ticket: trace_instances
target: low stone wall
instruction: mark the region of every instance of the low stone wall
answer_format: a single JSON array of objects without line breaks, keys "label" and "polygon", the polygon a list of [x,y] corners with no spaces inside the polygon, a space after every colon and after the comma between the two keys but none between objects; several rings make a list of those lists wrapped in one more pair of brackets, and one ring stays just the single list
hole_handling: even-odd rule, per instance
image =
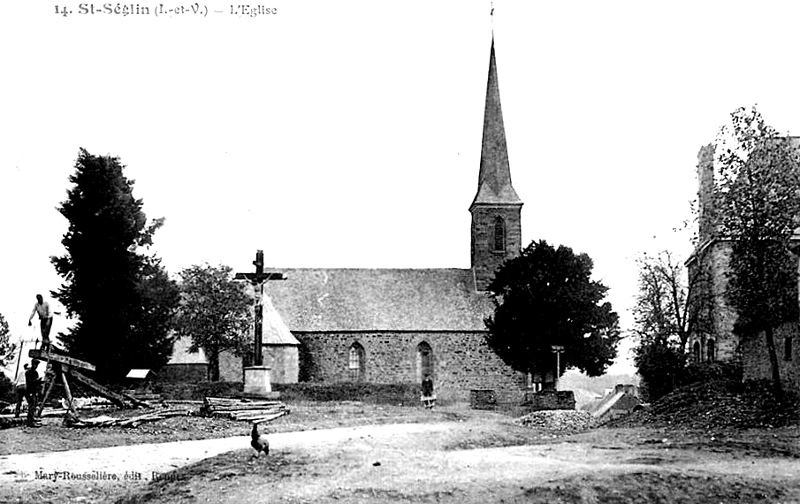
[{"label": "low stone wall", "polygon": [[526,394],[524,408],[529,411],[554,410],[574,410],[576,405],[574,394],[572,391],[543,390],[538,392],[533,392]]}]

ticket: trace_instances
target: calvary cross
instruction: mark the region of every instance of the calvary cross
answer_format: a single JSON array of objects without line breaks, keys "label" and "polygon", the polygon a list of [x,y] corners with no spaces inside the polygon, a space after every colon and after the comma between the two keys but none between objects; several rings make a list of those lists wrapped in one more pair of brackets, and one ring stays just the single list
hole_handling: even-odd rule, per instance
[{"label": "calvary cross", "polygon": [[254,347],[254,365],[259,366],[263,365],[263,350],[262,331],[263,309],[262,305],[263,295],[263,288],[264,282],[271,280],[284,280],[286,279],[282,273],[276,272],[264,272],[264,267],[263,250],[257,250],[256,259],[253,263],[256,268],[255,273],[238,273],[234,276],[236,280],[248,280],[256,288],[254,332],[255,338]]}]

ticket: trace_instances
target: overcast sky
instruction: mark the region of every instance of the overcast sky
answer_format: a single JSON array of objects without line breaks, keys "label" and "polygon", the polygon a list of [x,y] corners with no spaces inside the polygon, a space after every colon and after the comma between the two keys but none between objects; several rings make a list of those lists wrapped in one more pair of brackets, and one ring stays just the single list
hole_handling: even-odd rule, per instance
[{"label": "overcast sky", "polygon": [[[256,249],[264,249],[268,267],[469,267],[470,204],[476,192],[490,42],[494,31],[500,89],[513,184],[522,201],[523,243],[542,239],[589,254],[595,260],[595,277],[610,287],[609,298],[629,330],[637,275],[635,260],[641,253],[667,249],[684,259],[690,250],[689,234],[672,231],[690,217],[690,202],[696,194],[696,152],[713,139],[736,107],[758,105],[766,120],[783,133],[800,131],[800,94],[797,90],[798,7],[792,2],[496,2],[492,19],[490,1],[278,1],[277,14],[250,16],[231,15],[231,5],[211,0],[197,4],[206,15],[154,15],[160,2],[133,3],[143,15],[104,14],[102,2],[94,5],[99,14],[81,14],[79,2],[58,3],[73,14],[62,16],[53,3],[7,0],[0,3],[0,91],[0,213],[3,222],[0,268],[0,311],[9,322],[14,339],[38,334],[25,325],[37,293],[48,294],[60,284],[48,257],[64,253],[60,241],[68,225],[55,208],[64,200],[79,148],[120,157],[149,218],[166,217],[165,226],[156,233],[154,249],[172,274],[198,263],[228,264],[238,271],[251,270]],[[56,318],[53,331],[63,330],[67,321]],[[622,362],[611,371],[628,371],[629,364]]]}]

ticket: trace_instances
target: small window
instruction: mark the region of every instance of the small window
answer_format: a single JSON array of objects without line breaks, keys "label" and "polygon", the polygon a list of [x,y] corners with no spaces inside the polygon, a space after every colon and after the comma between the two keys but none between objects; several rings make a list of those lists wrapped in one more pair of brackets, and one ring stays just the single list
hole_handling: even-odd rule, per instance
[{"label": "small window", "polygon": [[716,359],[716,353],[715,342],[713,339],[709,339],[707,343],[707,361],[710,362],[714,362]]},{"label": "small window", "polygon": [[494,251],[506,251],[506,232],[504,220],[500,217],[496,217],[494,225]]},{"label": "small window", "polygon": [[701,358],[701,353],[700,344],[699,342],[695,342],[693,346],[693,358],[694,362],[699,363]]},{"label": "small window", "polygon": [[784,360],[788,361],[792,360],[792,356],[793,336],[787,336],[784,340]]},{"label": "small window", "polygon": [[365,369],[365,352],[363,346],[356,342],[352,344],[349,350],[349,363],[348,368],[351,381],[364,381]]}]

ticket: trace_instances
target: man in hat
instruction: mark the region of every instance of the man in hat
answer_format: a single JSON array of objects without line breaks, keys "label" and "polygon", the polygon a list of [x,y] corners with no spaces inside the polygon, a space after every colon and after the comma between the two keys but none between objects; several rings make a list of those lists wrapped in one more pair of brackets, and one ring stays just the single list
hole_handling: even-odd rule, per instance
[{"label": "man in hat", "polygon": [[41,384],[41,380],[37,368],[40,360],[33,359],[29,369],[25,372],[26,386],[26,396],[28,409],[27,414],[27,425],[31,427],[35,427],[39,426],[39,423],[35,416]]}]

